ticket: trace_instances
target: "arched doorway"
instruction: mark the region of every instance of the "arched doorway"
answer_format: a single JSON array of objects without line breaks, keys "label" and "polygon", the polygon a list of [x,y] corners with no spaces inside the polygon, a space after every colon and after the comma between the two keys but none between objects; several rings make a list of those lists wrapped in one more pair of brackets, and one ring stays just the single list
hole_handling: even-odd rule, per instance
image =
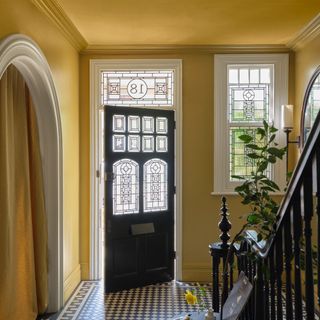
[{"label": "arched doorway", "polygon": [[43,168],[45,199],[48,225],[49,265],[48,281],[49,297],[48,312],[53,312],[59,310],[63,304],[63,221],[63,198],[62,188],[63,184],[62,165],[62,137],[61,124],[58,100],[50,69],[45,57],[40,48],[29,37],[19,34],[15,34],[7,37],[0,42],[0,78],[11,63],[21,72],[28,86],[33,100],[38,123],[41,154]]}]

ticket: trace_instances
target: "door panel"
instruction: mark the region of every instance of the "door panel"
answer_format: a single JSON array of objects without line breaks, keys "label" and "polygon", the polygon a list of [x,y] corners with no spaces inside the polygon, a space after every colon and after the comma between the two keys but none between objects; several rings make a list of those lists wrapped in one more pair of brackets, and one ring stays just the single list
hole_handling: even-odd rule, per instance
[{"label": "door panel", "polygon": [[174,111],[140,109],[129,107],[121,107],[105,106],[105,165],[106,233],[106,242],[105,285],[107,292],[169,280],[173,278],[174,236]]}]

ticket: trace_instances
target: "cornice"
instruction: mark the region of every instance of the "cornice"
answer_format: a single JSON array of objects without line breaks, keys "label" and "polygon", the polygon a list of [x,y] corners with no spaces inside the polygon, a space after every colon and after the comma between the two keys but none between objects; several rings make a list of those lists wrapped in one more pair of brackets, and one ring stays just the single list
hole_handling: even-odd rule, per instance
[{"label": "cornice", "polygon": [[302,48],[309,42],[315,38],[316,36],[320,35],[320,14],[319,14],[314,18],[304,27],[287,43],[287,47],[291,49],[292,50],[296,51]]},{"label": "cornice", "polygon": [[287,46],[283,45],[89,45],[81,51],[81,54],[86,55],[110,55],[133,54],[166,54],[170,53],[174,54],[179,53],[227,53],[276,53],[289,52],[290,50]]},{"label": "cornice", "polygon": [[71,44],[79,51],[87,47],[88,43],[78,30],[70,19],[66,14],[61,6],[57,0],[31,0],[40,11],[44,13],[50,20],[54,22],[54,23],[64,35]]}]

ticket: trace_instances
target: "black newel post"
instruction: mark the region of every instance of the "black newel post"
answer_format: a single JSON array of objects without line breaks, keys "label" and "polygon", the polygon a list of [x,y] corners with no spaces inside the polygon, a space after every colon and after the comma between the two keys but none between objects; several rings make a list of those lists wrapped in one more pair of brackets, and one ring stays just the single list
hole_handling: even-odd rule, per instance
[{"label": "black newel post", "polygon": [[[222,206],[220,210],[221,219],[218,226],[221,232],[220,236],[221,242],[216,242],[209,245],[210,253],[212,257],[212,284],[213,288],[212,297],[212,307],[215,312],[219,312],[220,306],[220,300],[222,306],[227,297],[227,290],[221,300],[220,298],[219,285],[220,275],[219,269],[221,258],[223,261],[223,269],[225,264],[228,252],[229,245],[228,241],[230,238],[229,232],[231,228],[231,224],[228,218],[229,215],[225,197],[222,197]],[[222,281],[226,287],[228,287],[229,277],[228,271],[223,277]],[[233,283],[232,275],[232,271],[230,274],[230,288],[232,288]],[[232,261],[229,261],[229,265],[232,266]]]}]

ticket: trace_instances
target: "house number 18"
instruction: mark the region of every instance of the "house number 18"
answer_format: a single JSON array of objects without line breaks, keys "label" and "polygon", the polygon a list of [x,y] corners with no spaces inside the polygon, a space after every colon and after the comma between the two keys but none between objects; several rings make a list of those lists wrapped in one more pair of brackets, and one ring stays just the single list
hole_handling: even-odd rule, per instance
[{"label": "house number 18", "polygon": [[146,94],[148,89],[147,85],[144,80],[138,78],[130,81],[127,86],[127,91],[129,95],[130,96],[134,99],[139,99],[143,98]]}]

